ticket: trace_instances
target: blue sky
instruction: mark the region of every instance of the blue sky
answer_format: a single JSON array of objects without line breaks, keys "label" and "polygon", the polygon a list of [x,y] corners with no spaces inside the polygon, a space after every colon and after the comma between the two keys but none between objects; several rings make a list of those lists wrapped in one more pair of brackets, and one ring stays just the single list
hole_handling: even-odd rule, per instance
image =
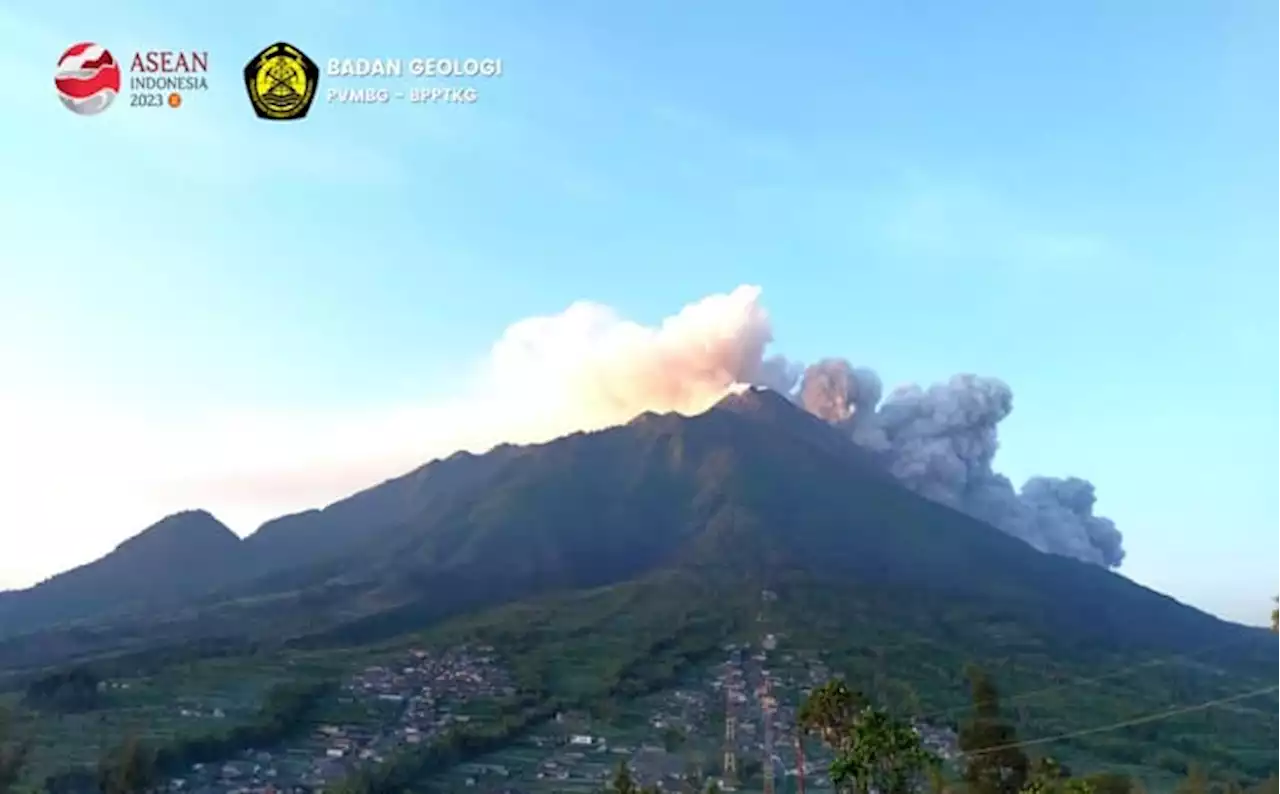
[{"label": "blue sky", "polygon": [[[960,370],[999,376],[1014,386],[1016,411],[1002,428],[999,467],[1017,481],[1033,473],[1088,476],[1127,538],[1125,574],[1210,610],[1239,619],[1265,618],[1280,556],[1278,465],[1276,4],[1263,2],[881,3],[315,3],[313,19],[297,18],[296,4],[222,3],[207,8],[20,1],[0,9],[0,54],[10,89],[0,221],[0,426],[22,441],[0,446],[3,582],[20,585],[103,552],[171,507],[196,499],[245,533],[274,509],[342,493],[346,478],[284,497],[231,505],[214,485],[142,496],[161,473],[189,484],[232,476],[238,459],[288,459],[287,442],[335,425],[371,450],[405,410],[454,398],[510,324],[590,299],[651,325],[693,300],[758,283],[782,352],[803,359],[839,354],[878,369],[888,383],[936,381]],[[505,75],[483,83],[472,107],[317,105],[304,123],[264,124],[249,111],[238,70],[259,48],[281,38],[325,57],[501,56]],[[114,107],[100,117],[76,118],[55,99],[51,71],[63,47],[96,40],[123,58],[140,49],[208,49],[211,87],[176,111]],[[254,446],[284,423],[269,452]]]}]

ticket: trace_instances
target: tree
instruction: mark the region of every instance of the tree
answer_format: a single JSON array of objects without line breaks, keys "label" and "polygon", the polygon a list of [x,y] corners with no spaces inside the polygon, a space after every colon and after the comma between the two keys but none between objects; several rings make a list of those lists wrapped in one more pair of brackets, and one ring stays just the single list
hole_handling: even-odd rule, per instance
[{"label": "tree", "polygon": [[801,706],[797,715],[797,722],[802,731],[808,734],[816,735],[830,748],[839,750],[851,736],[854,723],[867,703],[866,698],[860,693],[849,689],[843,681],[831,681],[812,691]]},{"label": "tree", "polygon": [[998,690],[987,674],[974,666],[968,672],[971,688],[972,713],[959,730],[959,748],[965,755],[963,776],[970,794],[1018,794],[1027,783],[1029,774],[1029,760],[1017,744],[1016,731],[1012,725],[1001,719]]},{"label": "tree", "polygon": [[1260,783],[1252,789],[1252,794],[1276,794],[1280,789],[1276,775],[1272,774],[1267,779]]},{"label": "tree", "polygon": [[920,736],[910,725],[894,719],[887,711],[872,707],[861,693],[851,690],[841,681],[836,680],[815,689],[800,707],[796,722],[806,734],[816,735],[836,753],[829,771],[833,785],[840,791],[868,792],[871,788],[882,794],[904,794],[915,789],[927,770],[934,766],[934,758],[924,749]]},{"label": "tree", "polygon": [[135,737],[130,737],[119,747],[109,753],[100,761],[98,773],[99,790],[104,794],[143,794],[156,785],[158,779],[154,753]]},{"label": "tree", "polygon": [[1068,773],[1055,759],[1048,757],[1041,757],[1036,759],[1029,768],[1027,779],[1022,789],[1022,794],[1048,794],[1057,790],[1063,778],[1067,777]]},{"label": "tree", "polygon": [[30,749],[30,742],[18,736],[13,726],[13,717],[8,711],[0,710],[0,794],[6,794],[15,790],[25,768]]},{"label": "tree", "polygon": [[681,789],[689,794],[701,794],[708,779],[708,763],[705,754],[696,750],[685,755],[686,765]]},{"label": "tree", "polygon": [[58,713],[76,713],[92,710],[102,705],[101,682],[97,675],[85,668],[72,668],[47,675],[32,681],[26,688],[23,701],[29,708]]},{"label": "tree", "polygon": [[1192,763],[1187,771],[1187,777],[1179,783],[1176,789],[1177,794],[1208,794],[1210,787],[1208,775],[1202,766]]},{"label": "tree", "polygon": [[1022,794],[1128,794],[1134,790],[1134,781],[1125,775],[1112,772],[1105,772],[1082,778],[1073,778],[1069,770],[1054,759],[1047,757],[1036,758],[1030,766],[1026,782],[1022,790]]},{"label": "tree", "polygon": [[1114,772],[1103,772],[1088,776],[1084,779],[1091,784],[1096,794],[1134,794],[1134,780],[1125,774]]},{"label": "tree", "polygon": [[918,789],[925,772],[936,765],[936,760],[924,747],[917,731],[908,724],[896,720],[884,710],[868,707],[854,720],[851,732],[831,766],[830,772],[832,783],[837,789],[850,788],[863,794],[873,790],[881,794],[907,794]]},{"label": "tree", "polygon": [[673,727],[668,727],[662,733],[662,740],[665,750],[669,753],[676,753],[686,742],[687,738],[683,731]]},{"label": "tree", "polygon": [[326,786],[325,790],[326,794],[368,794],[373,790],[368,777],[360,774],[353,774],[339,781],[331,786]]},{"label": "tree", "polygon": [[940,764],[933,764],[927,771],[927,790],[929,794],[946,794],[949,790],[948,784]]},{"label": "tree", "polygon": [[657,787],[640,788],[633,779],[628,763],[624,760],[619,762],[612,784],[611,790],[617,794],[656,794]]}]

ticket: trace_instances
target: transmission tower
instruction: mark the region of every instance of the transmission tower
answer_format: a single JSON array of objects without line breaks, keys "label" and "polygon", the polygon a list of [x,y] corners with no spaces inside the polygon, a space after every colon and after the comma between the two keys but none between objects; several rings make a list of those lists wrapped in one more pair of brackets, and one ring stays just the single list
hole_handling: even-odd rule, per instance
[{"label": "transmission tower", "polygon": [[763,672],[764,680],[761,689],[762,693],[761,702],[764,726],[763,733],[763,759],[762,770],[764,786],[764,794],[774,794],[774,773],[773,719],[776,711],[776,701],[772,695],[767,672]]},{"label": "transmission tower", "polygon": [[805,761],[802,737],[799,731],[797,731],[795,739],[797,762],[797,766],[798,794],[804,794],[805,790]]},{"label": "transmission tower", "polygon": [[731,686],[726,688],[725,744],[723,766],[723,776],[727,787],[732,788],[736,780],[737,769],[736,756],[736,718],[733,712],[733,694]]}]

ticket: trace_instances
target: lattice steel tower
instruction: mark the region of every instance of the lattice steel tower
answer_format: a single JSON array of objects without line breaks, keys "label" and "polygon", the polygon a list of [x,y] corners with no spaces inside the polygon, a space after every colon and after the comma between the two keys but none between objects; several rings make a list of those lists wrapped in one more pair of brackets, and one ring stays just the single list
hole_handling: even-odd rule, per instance
[{"label": "lattice steel tower", "polygon": [[736,754],[736,718],[733,712],[733,704],[732,689],[726,686],[725,744],[723,766],[723,777],[728,785],[732,785],[736,780],[737,771]]},{"label": "lattice steel tower", "polygon": [[797,761],[798,794],[805,794],[805,760],[802,736],[797,728],[795,740],[795,745]]},{"label": "lattice steel tower", "polygon": [[764,672],[763,694],[761,698],[762,715],[764,724],[763,729],[763,759],[762,770],[764,789],[764,794],[774,794],[774,774],[773,720],[776,709],[776,699],[772,696],[767,672]]}]

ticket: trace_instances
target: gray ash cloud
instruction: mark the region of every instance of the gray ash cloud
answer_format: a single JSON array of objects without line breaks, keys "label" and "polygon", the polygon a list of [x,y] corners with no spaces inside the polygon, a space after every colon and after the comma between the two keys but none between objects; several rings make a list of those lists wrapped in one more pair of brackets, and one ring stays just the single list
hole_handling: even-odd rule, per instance
[{"label": "gray ash cloud", "polygon": [[1013,409],[1013,391],[1000,379],[965,374],[925,388],[914,385],[900,388],[885,396],[880,378],[873,370],[854,366],[844,359],[829,358],[799,370],[778,360],[762,370],[761,383],[788,394],[810,412],[845,430],[853,442],[877,454],[891,473],[908,487],[929,498],[954,507],[987,522],[1045,552],[1063,555],[1110,568],[1118,567],[1124,558],[1122,535],[1111,520],[1094,514],[1095,488],[1089,481],[1074,477],[1031,477],[1019,489],[994,469],[999,424]]}]

